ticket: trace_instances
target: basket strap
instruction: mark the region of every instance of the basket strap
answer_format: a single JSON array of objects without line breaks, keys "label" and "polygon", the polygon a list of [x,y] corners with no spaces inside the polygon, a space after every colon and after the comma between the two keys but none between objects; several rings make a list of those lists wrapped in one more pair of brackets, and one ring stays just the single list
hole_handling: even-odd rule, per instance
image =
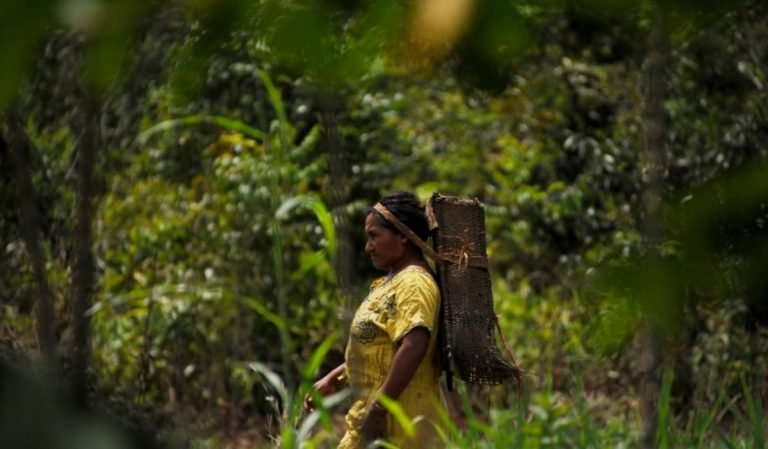
[{"label": "basket strap", "polygon": [[495,325],[496,329],[497,329],[507,355],[511,361],[515,370],[516,374],[516,382],[520,383],[523,371],[518,364],[510,349],[500,325],[499,321],[498,316],[494,316]]},{"label": "basket strap", "polygon": [[453,369],[452,367],[454,350],[449,344],[445,349],[445,364],[443,368],[446,373],[446,379],[447,389],[449,392],[453,391]]},{"label": "basket strap", "polygon": [[474,256],[470,255],[466,252],[456,255],[450,254],[439,254],[429,246],[409,228],[397,218],[381,203],[378,203],[372,207],[392,224],[424,253],[436,262],[443,261],[449,262],[461,266],[469,266],[481,268],[488,268],[487,258],[482,256]]}]

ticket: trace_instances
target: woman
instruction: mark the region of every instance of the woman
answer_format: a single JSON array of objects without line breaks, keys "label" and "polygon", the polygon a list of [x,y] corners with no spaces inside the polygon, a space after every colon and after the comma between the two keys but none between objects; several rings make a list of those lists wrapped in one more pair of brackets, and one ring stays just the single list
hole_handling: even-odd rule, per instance
[{"label": "woman", "polygon": [[[367,240],[365,249],[376,269],[388,271],[388,275],[373,282],[368,296],[359,307],[352,321],[344,363],[313,385],[322,396],[331,394],[348,385],[359,394],[346,416],[347,430],[340,444],[339,449],[352,449],[363,448],[371,441],[384,438],[401,448],[428,448],[435,436],[432,423],[438,421],[436,408],[439,403],[439,367],[434,363],[440,298],[437,285],[420,249],[407,238],[393,223],[399,221],[422,240],[427,240],[429,229],[422,205],[413,193],[399,192],[384,197],[367,215],[365,225]],[[416,421],[416,438],[407,438],[402,429],[377,400],[379,394],[397,400],[409,418],[423,417]],[[312,410],[311,398],[306,399],[305,408]]]}]

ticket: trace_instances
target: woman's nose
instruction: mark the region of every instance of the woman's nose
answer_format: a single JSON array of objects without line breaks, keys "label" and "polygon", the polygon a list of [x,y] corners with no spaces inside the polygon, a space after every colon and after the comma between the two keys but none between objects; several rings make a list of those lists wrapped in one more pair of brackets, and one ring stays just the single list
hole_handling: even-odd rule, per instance
[{"label": "woman's nose", "polygon": [[373,246],[371,242],[369,241],[367,241],[365,247],[365,252],[369,254],[373,252]]}]

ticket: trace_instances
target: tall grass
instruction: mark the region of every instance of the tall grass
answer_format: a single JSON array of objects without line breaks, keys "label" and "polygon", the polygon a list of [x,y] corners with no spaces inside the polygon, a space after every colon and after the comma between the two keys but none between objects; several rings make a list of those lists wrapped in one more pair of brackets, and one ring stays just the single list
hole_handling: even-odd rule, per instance
[{"label": "tall grass", "polygon": [[[437,424],[441,447],[452,449],[514,448],[519,449],[564,448],[606,449],[638,447],[641,423],[635,409],[616,414],[615,408],[606,409],[604,404],[614,404],[627,399],[600,397],[599,393],[585,391],[581,378],[577,376],[566,391],[555,391],[548,382],[541,387],[531,386],[516,393],[502,389],[479,389],[461,384],[459,391],[467,424],[464,429],[450,419],[448,411],[442,410]],[[765,415],[759,394],[751,389],[746,379],[742,378],[742,391],[738,398],[726,398],[724,392],[710,407],[693,409],[685,416],[676,415],[672,396],[674,373],[669,370],[662,375],[662,387],[657,404],[659,424],[656,445],[660,449],[679,448],[765,449]],[[293,401],[292,409],[283,415],[279,436],[270,447],[293,448],[335,448],[341,435],[335,435],[332,423],[343,412],[339,406],[346,395],[342,393],[324,399],[316,398],[319,410],[304,416],[299,401]],[[302,371],[303,381],[300,388],[291,394],[298,399],[311,389],[312,370],[319,367],[323,356],[331,347],[335,337],[325,341]],[[278,386],[282,384],[274,373],[269,378]],[[395,448],[388,443],[379,447]]]}]

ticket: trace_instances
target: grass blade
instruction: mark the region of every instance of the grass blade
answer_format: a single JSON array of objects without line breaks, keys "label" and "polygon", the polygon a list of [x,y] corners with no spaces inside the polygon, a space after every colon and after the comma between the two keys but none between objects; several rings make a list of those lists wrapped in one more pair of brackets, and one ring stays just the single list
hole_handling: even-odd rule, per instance
[{"label": "grass blade", "polygon": [[249,368],[263,376],[267,381],[278,393],[283,403],[288,406],[290,397],[288,391],[279,375],[264,364],[260,362],[252,362],[248,364]]},{"label": "grass blade", "polygon": [[248,298],[243,300],[244,303],[253,310],[277,327],[277,329],[282,331],[287,329],[287,327],[284,320],[280,317],[267,309],[267,307],[257,300],[252,298]]},{"label": "grass blade", "polygon": [[275,213],[276,220],[282,220],[286,218],[289,211],[297,207],[304,207],[312,211],[323,230],[324,236],[327,242],[328,253],[335,257],[337,245],[336,231],[332,215],[323,201],[318,197],[307,195],[300,195],[289,198],[282,203]]},{"label": "grass blade", "polygon": [[383,395],[379,395],[377,399],[389,412],[395,419],[402,428],[404,432],[407,436],[412,437],[415,435],[415,426],[400,405],[395,401]]},{"label": "grass blade", "polygon": [[763,421],[764,423],[764,413],[761,401],[755,399],[747,384],[744,374],[742,373],[740,377],[742,388],[747,404],[747,411],[749,418],[749,422],[751,426],[751,432],[753,440],[753,448],[758,449],[765,449],[765,439]]},{"label": "grass blade", "polygon": [[149,138],[158,133],[174,129],[180,127],[192,126],[202,124],[208,124],[217,126],[224,129],[238,132],[248,137],[261,141],[265,139],[266,135],[261,131],[240,121],[221,116],[197,115],[191,115],[179,118],[163,121],[152,126],[139,134],[138,140],[141,145],[145,144]]},{"label": "grass blade", "polygon": [[661,449],[669,449],[672,445],[672,441],[673,420],[670,403],[671,392],[674,375],[672,371],[668,370],[663,374],[662,387],[658,402],[658,431],[657,435],[658,447]]},{"label": "grass blade", "polygon": [[303,370],[303,375],[306,380],[311,381],[319,369],[327,354],[333,346],[338,338],[338,333],[334,331],[331,335],[327,336],[313,353],[308,364]]}]

